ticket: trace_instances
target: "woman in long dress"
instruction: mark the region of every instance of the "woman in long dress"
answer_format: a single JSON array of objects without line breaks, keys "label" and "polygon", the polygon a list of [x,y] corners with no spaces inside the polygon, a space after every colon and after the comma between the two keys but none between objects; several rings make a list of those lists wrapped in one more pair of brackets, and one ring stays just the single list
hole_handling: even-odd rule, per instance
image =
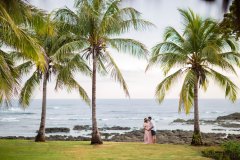
[{"label": "woman in long dress", "polygon": [[144,118],[144,125],[143,123],[144,131],[144,143],[147,144],[152,144],[153,143],[153,139],[151,133],[150,126],[151,128],[150,123],[147,118]]}]

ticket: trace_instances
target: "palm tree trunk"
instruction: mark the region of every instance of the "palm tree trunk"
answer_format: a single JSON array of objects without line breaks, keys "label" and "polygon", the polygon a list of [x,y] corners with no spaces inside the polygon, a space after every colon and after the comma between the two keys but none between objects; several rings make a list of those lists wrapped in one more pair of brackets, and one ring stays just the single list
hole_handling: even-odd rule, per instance
[{"label": "palm tree trunk", "polygon": [[198,84],[199,78],[197,75],[197,77],[194,84],[194,131],[191,144],[194,145],[201,145],[203,144],[202,141],[200,129],[199,122],[199,117],[198,102]]},{"label": "palm tree trunk", "polygon": [[92,80],[92,133],[91,144],[101,144],[103,143],[101,139],[100,133],[99,133],[97,125],[96,110],[96,68],[97,58],[96,53],[95,55],[93,51],[93,69],[92,73],[93,71]]},{"label": "palm tree trunk", "polygon": [[47,85],[47,73],[44,74],[43,85],[43,92],[42,103],[42,107],[41,120],[39,130],[37,135],[35,139],[35,142],[45,142],[45,130],[46,114],[46,101]]}]

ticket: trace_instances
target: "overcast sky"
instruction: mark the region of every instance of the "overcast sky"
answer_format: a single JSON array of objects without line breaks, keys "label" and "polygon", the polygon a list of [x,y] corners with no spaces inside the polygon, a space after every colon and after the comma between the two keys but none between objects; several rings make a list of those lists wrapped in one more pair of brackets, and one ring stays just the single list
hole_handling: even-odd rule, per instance
[{"label": "overcast sky", "polygon": [[[218,0],[217,2],[210,5],[200,0],[123,0],[123,6],[130,6],[135,8],[141,12],[143,17],[155,24],[158,28],[153,28],[147,31],[141,32],[133,32],[122,36],[136,39],[146,44],[149,49],[157,43],[162,41],[162,35],[165,27],[169,26],[173,26],[181,32],[181,18],[177,9],[182,8],[186,9],[190,8],[197,13],[204,17],[211,17],[218,20],[222,19],[221,0]],[[124,76],[128,86],[131,98],[154,98],[154,94],[156,86],[164,78],[162,73],[158,67],[154,68],[146,73],[144,71],[147,64],[145,60],[139,60],[125,54],[117,53],[116,51],[112,51],[113,57],[114,57]],[[126,98],[119,84],[115,82],[109,76],[103,77],[97,76],[97,98],[111,99]],[[66,6],[73,9],[74,0],[29,0],[34,5],[48,11]],[[50,83],[48,86],[48,98],[61,99],[66,99],[79,98],[78,93],[74,91],[68,94],[65,90],[54,92],[54,83]],[[224,93],[212,82],[210,82],[208,91],[206,93],[200,92],[200,98],[224,98]],[[85,89],[91,97],[91,79],[80,75],[76,75],[79,82]],[[178,98],[180,90],[181,81],[175,84],[173,88],[166,97],[168,98]],[[38,99],[41,98],[41,87],[36,90],[34,97]],[[240,87],[239,79],[231,75],[229,75]]]}]

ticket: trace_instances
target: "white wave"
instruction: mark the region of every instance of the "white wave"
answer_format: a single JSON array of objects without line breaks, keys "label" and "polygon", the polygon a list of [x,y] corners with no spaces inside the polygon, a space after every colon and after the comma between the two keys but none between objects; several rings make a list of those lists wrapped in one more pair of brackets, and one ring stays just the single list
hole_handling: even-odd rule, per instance
[{"label": "white wave", "polygon": [[225,113],[222,111],[207,111],[204,113],[209,114],[214,114]]},{"label": "white wave", "polygon": [[16,118],[2,118],[0,121],[3,122],[15,122],[20,121]]},{"label": "white wave", "polygon": [[24,110],[20,108],[12,107],[10,108],[6,108],[0,110],[3,112],[24,112]]}]

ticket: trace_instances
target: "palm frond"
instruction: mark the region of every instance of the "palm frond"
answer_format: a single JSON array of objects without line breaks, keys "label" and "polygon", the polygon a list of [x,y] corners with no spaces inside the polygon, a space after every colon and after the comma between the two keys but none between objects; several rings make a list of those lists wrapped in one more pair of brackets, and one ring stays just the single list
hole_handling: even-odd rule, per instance
[{"label": "palm frond", "polygon": [[209,76],[215,80],[224,91],[225,93],[225,97],[229,99],[233,102],[237,100],[237,92],[238,88],[229,78],[214,70],[215,69],[207,68],[209,69],[208,76]]},{"label": "palm frond", "polygon": [[84,101],[89,105],[90,105],[90,100],[86,92],[81,86],[74,78],[72,74],[68,69],[64,68],[62,68],[62,69],[58,71],[56,79],[56,83],[55,88],[56,90],[60,88],[61,89],[66,87],[67,91],[70,92],[72,91],[70,90],[77,89],[79,93],[79,94]]},{"label": "palm frond", "polygon": [[20,103],[22,107],[27,108],[25,107],[29,106],[30,101],[32,97],[34,90],[40,83],[40,79],[37,71],[35,71],[31,76],[25,83],[20,93],[19,103]]},{"label": "palm frond", "polygon": [[110,70],[110,73],[111,77],[112,77],[117,81],[119,82],[123,89],[127,97],[130,97],[127,85],[124,79],[120,70],[114,60],[108,52],[106,52],[107,56],[109,60],[107,67],[108,70]]},{"label": "palm frond", "polygon": [[186,75],[183,83],[182,88],[180,92],[179,105],[179,111],[180,113],[183,109],[186,113],[187,114],[189,114],[191,109],[193,105],[194,97],[194,86],[195,78],[196,78],[192,70],[189,70]]},{"label": "palm frond", "polygon": [[107,42],[112,48],[116,49],[120,52],[123,52],[128,53],[139,58],[145,57],[146,58],[148,51],[145,45],[140,42],[137,41],[132,39],[116,38],[114,39],[108,39]]},{"label": "palm frond", "polygon": [[155,92],[156,99],[157,99],[160,104],[163,100],[164,100],[166,92],[169,90],[173,83],[177,81],[177,79],[181,77],[184,72],[182,69],[180,69],[178,70],[172,74],[166,77],[162,82],[158,84]]}]

